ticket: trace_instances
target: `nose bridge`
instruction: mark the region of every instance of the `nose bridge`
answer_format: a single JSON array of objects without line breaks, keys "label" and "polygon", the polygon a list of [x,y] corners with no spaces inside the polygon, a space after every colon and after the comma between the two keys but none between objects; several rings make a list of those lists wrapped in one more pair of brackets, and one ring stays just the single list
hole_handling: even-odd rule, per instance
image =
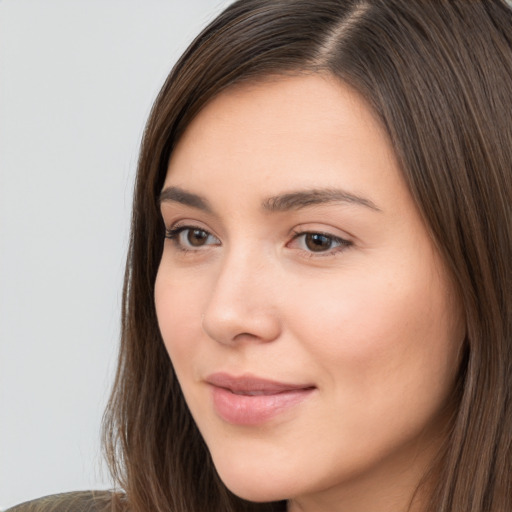
[{"label": "nose bridge", "polygon": [[279,334],[279,319],[274,303],[275,291],[273,289],[277,282],[274,275],[276,268],[272,260],[252,244],[248,243],[226,250],[219,267],[209,300],[206,305],[203,314],[203,329],[213,339],[222,343],[231,343],[242,340],[273,341]]}]

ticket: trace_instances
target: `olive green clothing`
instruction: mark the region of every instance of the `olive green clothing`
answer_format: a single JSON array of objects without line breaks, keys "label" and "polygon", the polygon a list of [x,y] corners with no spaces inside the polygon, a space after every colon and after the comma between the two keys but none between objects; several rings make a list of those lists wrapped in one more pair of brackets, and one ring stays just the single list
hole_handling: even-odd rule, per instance
[{"label": "olive green clothing", "polygon": [[112,493],[108,491],[77,491],[47,496],[19,504],[7,510],[6,512],[107,512],[111,510],[111,503]]}]

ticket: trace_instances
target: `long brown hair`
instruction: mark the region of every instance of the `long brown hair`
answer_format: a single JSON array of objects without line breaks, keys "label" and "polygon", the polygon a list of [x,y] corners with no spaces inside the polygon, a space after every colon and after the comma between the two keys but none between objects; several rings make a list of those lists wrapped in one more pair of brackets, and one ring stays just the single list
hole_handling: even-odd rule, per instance
[{"label": "long brown hair", "polygon": [[104,423],[105,450],[115,479],[125,491],[130,508],[135,511],[196,512],[210,511],[279,510],[284,503],[252,504],[233,496],[218,478],[207,449],[189,413],[158,330],[153,297],[155,279],[163,247],[164,232],[157,201],[165,176],[170,153],[194,116],[221,91],[237,83],[275,74],[328,72],[358,90],[380,118],[388,132],[410,190],[457,286],[465,313],[467,328],[466,350],[461,370],[456,409],[438,465],[426,508],[428,512],[504,512],[512,509],[512,395],[512,12],[504,0],[240,0],[231,5],[199,35],[173,69],[156,100],[143,137],[134,197],[131,243],[126,267],[119,366]]}]

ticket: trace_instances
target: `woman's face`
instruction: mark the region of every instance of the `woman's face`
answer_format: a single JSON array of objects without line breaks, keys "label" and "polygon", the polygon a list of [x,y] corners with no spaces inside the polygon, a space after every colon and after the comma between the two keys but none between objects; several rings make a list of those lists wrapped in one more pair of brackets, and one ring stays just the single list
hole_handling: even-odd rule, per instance
[{"label": "woman's face", "polygon": [[171,157],[161,197],[161,211],[168,232],[156,281],[155,300],[160,329],[189,408],[211,453],[220,477],[233,492],[255,502],[290,498],[291,510],[337,510],[343,506],[378,503],[381,512],[407,501],[438,446],[457,369],[464,328],[460,309],[445,269],[402,178],[391,144],[377,120],[358,94],[328,76],[300,76],[242,85],[221,94],[203,109],[187,129]]}]

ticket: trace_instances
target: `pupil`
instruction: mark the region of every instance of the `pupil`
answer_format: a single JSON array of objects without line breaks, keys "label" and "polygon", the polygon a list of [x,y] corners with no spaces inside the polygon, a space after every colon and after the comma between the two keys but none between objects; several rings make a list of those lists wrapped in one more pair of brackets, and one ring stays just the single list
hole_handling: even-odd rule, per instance
[{"label": "pupil", "polygon": [[194,229],[189,231],[187,238],[191,246],[202,246],[205,242],[208,236],[206,232],[202,230],[198,229]]},{"label": "pupil", "polygon": [[306,234],[305,241],[307,248],[312,251],[318,252],[330,249],[331,245],[331,241],[330,237],[320,234]]}]

